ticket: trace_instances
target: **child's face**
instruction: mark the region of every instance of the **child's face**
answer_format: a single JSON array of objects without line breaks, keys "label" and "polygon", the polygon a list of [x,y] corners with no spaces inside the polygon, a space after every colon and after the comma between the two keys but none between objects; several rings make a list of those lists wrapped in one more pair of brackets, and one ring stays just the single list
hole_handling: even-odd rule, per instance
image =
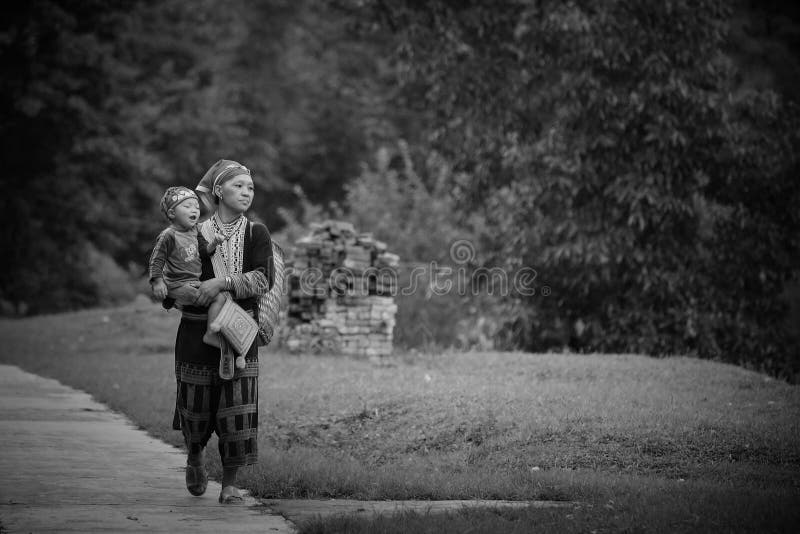
[{"label": "child's face", "polygon": [[173,224],[187,230],[195,226],[198,220],[200,213],[199,204],[196,199],[192,198],[185,200],[170,210],[172,215],[171,219]]}]

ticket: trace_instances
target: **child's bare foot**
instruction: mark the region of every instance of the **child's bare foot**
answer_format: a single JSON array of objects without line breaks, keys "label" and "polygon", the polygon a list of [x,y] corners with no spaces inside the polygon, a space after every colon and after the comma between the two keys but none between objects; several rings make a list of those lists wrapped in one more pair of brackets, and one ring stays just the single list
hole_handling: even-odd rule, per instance
[{"label": "child's bare foot", "polygon": [[238,356],[235,360],[235,367],[238,369],[245,369],[246,367],[246,362],[244,357],[242,356]]},{"label": "child's bare foot", "polygon": [[218,334],[214,333],[209,330],[204,334],[203,338],[203,342],[209,345],[219,348],[221,347]]}]

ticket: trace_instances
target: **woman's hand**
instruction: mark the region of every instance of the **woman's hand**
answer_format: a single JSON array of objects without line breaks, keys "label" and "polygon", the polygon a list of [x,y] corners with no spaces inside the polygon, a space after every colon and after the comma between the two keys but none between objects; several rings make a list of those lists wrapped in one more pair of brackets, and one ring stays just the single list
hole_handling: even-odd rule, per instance
[{"label": "woman's hand", "polygon": [[198,288],[199,294],[195,302],[197,305],[204,306],[208,306],[225,287],[226,282],[224,278],[212,278],[202,282]]}]

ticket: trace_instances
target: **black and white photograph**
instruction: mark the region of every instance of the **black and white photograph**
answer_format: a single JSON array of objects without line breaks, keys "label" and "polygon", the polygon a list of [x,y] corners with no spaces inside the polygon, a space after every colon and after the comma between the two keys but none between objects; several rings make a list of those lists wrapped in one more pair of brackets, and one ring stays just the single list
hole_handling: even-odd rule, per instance
[{"label": "black and white photograph", "polygon": [[800,4],[776,0],[8,0],[0,5],[0,497],[0,533],[143,533],[426,534],[795,533],[800,529]]}]

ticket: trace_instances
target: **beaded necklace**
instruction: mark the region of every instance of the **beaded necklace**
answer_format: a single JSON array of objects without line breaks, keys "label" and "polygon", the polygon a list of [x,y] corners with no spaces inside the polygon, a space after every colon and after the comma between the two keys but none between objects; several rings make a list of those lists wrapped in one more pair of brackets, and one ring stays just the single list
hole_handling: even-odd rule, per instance
[{"label": "beaded necklace", "polygon": [[228,223],[223,222],[217,212],[212,219],[212,223],[214,231],[225,236],[225,241],[217,246],[217,251],[221,256],[229,274],[240,274],[243,269],[243,262],[244,240],[245,234],[244,229],[246,225],[247,219],[242,215],[235,220]]}]

